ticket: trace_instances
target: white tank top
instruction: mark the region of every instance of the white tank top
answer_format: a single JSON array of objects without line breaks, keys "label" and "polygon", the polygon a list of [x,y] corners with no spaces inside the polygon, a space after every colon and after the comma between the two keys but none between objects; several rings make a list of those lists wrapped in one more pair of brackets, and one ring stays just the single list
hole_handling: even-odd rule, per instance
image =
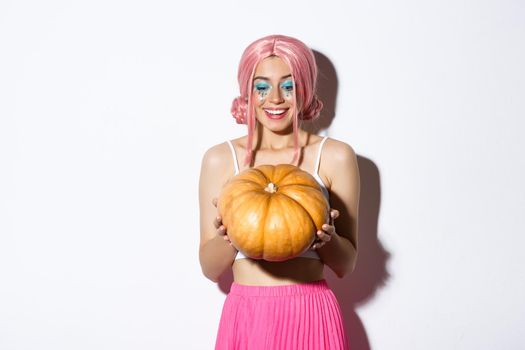
[{"label": "white tank top", "polygon": [[[322,189],[325,196],[329,199],[329,194],[328,190],[324,184],[318,173],[320,163],[321,155],[321,151],[323,146],[325,142],[329,137],[325,136],[320,143],[318,150],[318,154],[317,156],[316,163],[313,176],[317,181],[320,185]],[[226,140],[229,146],[231,151],[234,165],[235,169],[235,175],[239,174],[239,167],[237,158],[235,150],[233,145],[230,140]],[[309,249],[298,257],[312,258],[315,259],[320,259],[318,254],[315,250]],[[238,251],[235,260],[244,258],[248,258],[242,252]]]}]

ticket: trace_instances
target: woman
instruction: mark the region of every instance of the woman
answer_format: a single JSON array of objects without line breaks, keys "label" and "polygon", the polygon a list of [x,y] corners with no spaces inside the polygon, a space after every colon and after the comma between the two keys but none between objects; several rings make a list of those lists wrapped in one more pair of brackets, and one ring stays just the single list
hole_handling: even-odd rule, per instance
[{"label": "woman", "polygon": [[[323,105],[315,94],[317,69],[313,52],[299,40],[281,35],[272,35],[258,40],[247,47],[241,59],[238,75],[241,96],[233,100],[232,113],[238,123],[247,123],[248,135],[213,146],[205,154],[202,161],[199,189],[201,237],[200,246],[200,263],[205,276],[216,283],[224,271],[232,267],[234,280],[224,305],[216,341],[216,349],[316,349],[347,349],[348,345],[338,302],[323,276],[325,264],[340,278],[353,271],[357,256],[357,225],[359,193],[359,176],[355,152],[348,144],[331,138],[323,138],[300,129],[300,121],[317,118]],[[247,168],[265,164],[275,164],[290,163],[312,174],[323,188],[332,208],[330,222],[322,226],[310,250],[299,257],[282,262],[272,262],[247,258],[232,245],[217,209],[217,197],[223,185],[232,177]]]}]

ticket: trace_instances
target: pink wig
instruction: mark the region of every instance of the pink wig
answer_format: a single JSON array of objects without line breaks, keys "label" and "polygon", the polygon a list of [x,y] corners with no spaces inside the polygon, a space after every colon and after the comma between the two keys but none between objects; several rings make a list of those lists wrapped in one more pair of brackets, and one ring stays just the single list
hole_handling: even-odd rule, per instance
[{"label": "pink wig", "polygon": [[297,159],[299,150],[298,143],[298,120],[311,120],[317,118],[323,105],[316,95],[317,67],[313,52],[302,42],[294,38],[282,35],[271,35],[257,40],[246,48],[240,60],[238,71],[238,81],[241,95],[233,100],[231,112],[238,124],[247,124],[248,128],[247,153],[244,162],[249,165],[253,159],[252,152],[253,135],[255,128],[255,113],[251,98],[253,86],[253,78],[256,67],[262,59],[272,56],[278,56],[287,64],[291,71],[295,92],[294,97],[295,109],[292,117],[295,149],[293,161]]}]

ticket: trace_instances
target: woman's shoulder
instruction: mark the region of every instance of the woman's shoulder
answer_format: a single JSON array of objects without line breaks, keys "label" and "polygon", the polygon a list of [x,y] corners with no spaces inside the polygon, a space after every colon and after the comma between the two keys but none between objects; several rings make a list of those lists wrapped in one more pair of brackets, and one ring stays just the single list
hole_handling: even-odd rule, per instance
[{"label": "woman's shoulder", "polygon": [[356,154],[353,147],[349,144],[343,141],[330,137],[326,141],[323,147],[322,154],[326,165],[327,165],[335,171],[343,164],[351,164],[356,162]]},{"label": "woman's shoulder", "polygon": [[[227,140],[225,141],[214,145],[208,148],[205,152],[202,159],[202,167],[210,170],[216,172],[229,174],[233,168],[233,158],[232,153]],[[235,150],[239,146],[236,146],[236,140],[230,140]]]},{"label": "woman's shoulder", "polygon": [[207,158],[214,158],[218,155],[222,153],[223,153],[227,146],[226,140],[225,142],[219,143],[220,144],[215,144],[209,147],[204,153],[204,157]]},{"label": "woman's shoulder", "polygon": [[228,143],[229,142],[225,141],[211,146],[204,152],[203,161],[212,162],[210,163],[220,162],[224,162],[224,158],[230,154],[231,153],[229,149]]},{"label": "woman's shoulder", "polygon": [[351,156],[355,156],[355,151],[351,145],[343,141],[330,137],[328,137],[325,143],[324,148],[326,149],[327,153],[331,155],[335,160]]}]

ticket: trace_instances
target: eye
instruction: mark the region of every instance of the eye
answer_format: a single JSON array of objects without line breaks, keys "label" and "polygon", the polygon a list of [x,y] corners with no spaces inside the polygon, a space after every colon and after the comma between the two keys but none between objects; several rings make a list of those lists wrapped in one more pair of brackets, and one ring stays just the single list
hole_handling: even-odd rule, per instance
[{"label": "eye", "polygon": [[293,82],[291,81],[287,81],[283,83],[282,82],[281,88],[286,91],[292,91],[293,89]]},{"label": "eye", "polygon": [[256,83],[255,85],[255,89],[258,91],[265,91],[269,89],[271,87],[266,83]]}]

